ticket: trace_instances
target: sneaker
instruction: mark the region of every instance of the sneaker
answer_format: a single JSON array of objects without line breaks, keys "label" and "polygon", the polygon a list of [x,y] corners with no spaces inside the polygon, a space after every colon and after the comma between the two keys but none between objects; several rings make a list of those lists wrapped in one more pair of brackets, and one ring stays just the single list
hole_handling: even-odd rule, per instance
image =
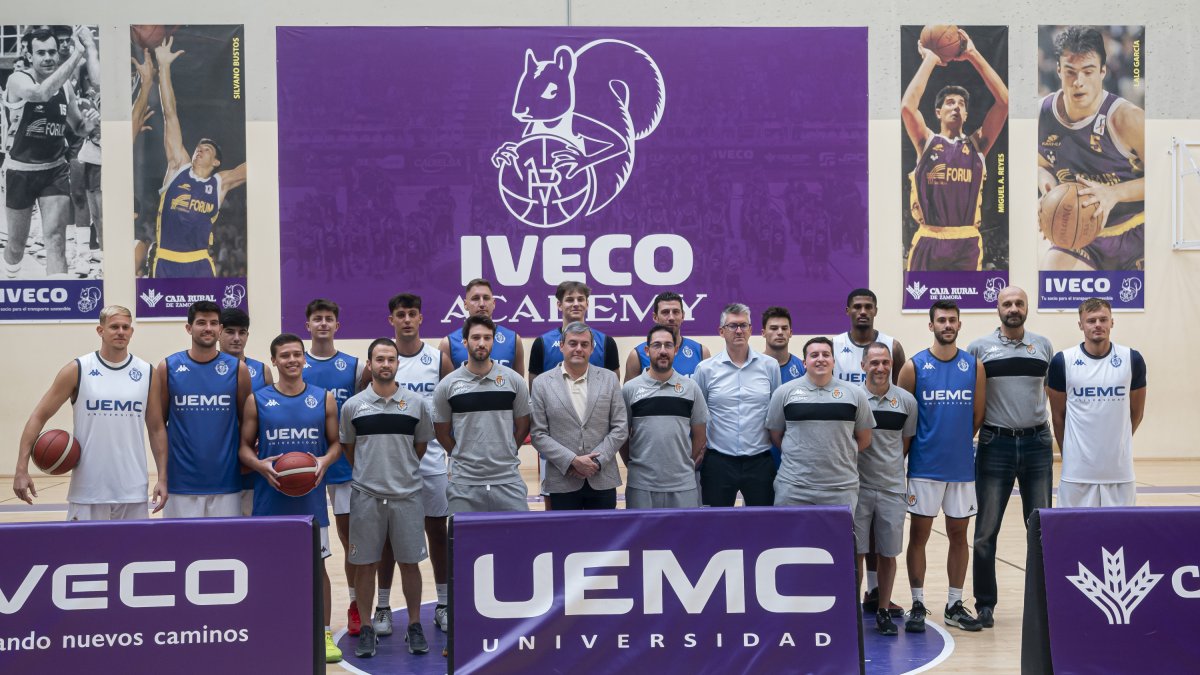
[{"label": "sneaker", "polygon": [[437,605],[434,612],[435,626],[444,633],[448,631],[448,607],[445,605]]},{"label": "sneaker", "polygon": [[925,616],[930,613],[926,608],[921,601],[914,601],[911,609],[905,622],[905,631],[909,633],[922,633],[926,631],[925,622]]},{"label": "sneaker", "polygon": [[367,625],[362,627],[355,650],[355,656],[361,658],[373,657],[376,653],[378,639],[374,627]]},{"label": "sneaker", "polygon": [[990,607],[983,607],[981,608],[977,608],[978,614],[978,620],[983,628],[994,628],[994,609]]},{"label": "sneaker", "polygon": [[378,607],[371,622],[374,632],[379,636],[387,636],[393,634],[393,625],[392,612],[390,607]]},{"label": "sneaker", "polygon": [[336,663],[341,661],[343,657],[341,651],[336,645],[333,640],[332,634],[330,630],[325,630],[325,659],[327,663]]},{"label": "sneaker", "polygon": [[876,629],[879,634],[886,636],[895,636],[899,633],[897,627],[893,621],[890,612],[885,609],[876,611]]},{"label": "sneaker", "polygon": [[360,613],[356,602],[352,601],[347,611],[348,620],[347,621],[347,631],[350,636],[359,636],[362,624]]},{"label": "sneaker", "polygon": [[877,612],[878,608],[878,587],[865,593],[862,603],[862,607],[864,614],[873,614]]},{"label": "sneaker", "polygon": [[19,262],[15,264],[10,264],[5,261],[4,264],[4,276],[8,279],[16,279],[20,271],[21,265]]},{"label": "sneaker", "polygon": [[947,606],[944,615],[944,623],[948,625],[957,627],[965,631],[974,632],[982,630],[982,625],[963,605],[961,600],[955,602],[953,606]]},{"label": "sneaker", "polygon": [[407,647],[410,654],[426,654],[429,650],[429,646],[420,623],[408,625],[406,637]]}]

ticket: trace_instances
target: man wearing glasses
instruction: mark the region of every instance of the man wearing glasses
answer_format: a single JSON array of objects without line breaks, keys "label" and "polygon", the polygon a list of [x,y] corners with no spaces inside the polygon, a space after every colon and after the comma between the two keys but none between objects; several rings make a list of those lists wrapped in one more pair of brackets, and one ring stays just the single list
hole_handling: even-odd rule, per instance
[{"label": "man wearing glasses", "polygon": [[748,342],[751,334],[750,309],[746,304],[734,303],[725,307],[721,314],[720,333],[726,344],[726,349],[698,366],[693,378],[705,398],[710,414],[707,430],[708,448],[700,468],[702,501],[707,506],[733,506],[740,490],[746,506],[769,506],[774,504],[774,482],[776,471],[771,455],[771,443],[766,426],[767,409],[773,392],[780,386],[780,370],[776,360],[751,349]]}]

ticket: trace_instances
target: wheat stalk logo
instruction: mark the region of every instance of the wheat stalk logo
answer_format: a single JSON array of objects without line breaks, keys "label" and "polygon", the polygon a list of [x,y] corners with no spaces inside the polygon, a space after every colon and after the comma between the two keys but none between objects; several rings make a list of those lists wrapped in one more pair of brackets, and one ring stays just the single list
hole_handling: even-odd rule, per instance
[{"label": "wheat stalk logo", "polygon": [[1072,583],[1103,611],[1110,625],[1116,624],[1125,625],[1129,624],[1133,611],[1164,575],[1151,573],[1148,560],[1132,578],[1126,579],[1123,546],[1114,554],[1102,548],[1104,578],[1103,582],[1080,562],[1078,576],[1066,576]]}]

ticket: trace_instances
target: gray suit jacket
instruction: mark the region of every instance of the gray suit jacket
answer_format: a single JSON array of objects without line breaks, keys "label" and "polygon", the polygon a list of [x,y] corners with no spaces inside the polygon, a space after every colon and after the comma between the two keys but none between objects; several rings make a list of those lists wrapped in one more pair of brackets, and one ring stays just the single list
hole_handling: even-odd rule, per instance
[{"label": "gray suit jacket", "polygon": [[531,436],[533,446],[547,461],[547,474],[544,479],[543,489],[550,494],[576,491],[583,487],[583,477],[569,475],[572,459],[597,451],[601,470],[587,480],[595,490],[606,490],[621,485],[615,456],[628,437],[627,413],[617,376],[611,371],[589,364],[588,377],[588,398],[584,419],[580,420],[571,401],[561,368],[556,366],[535,378],[531,390],[532,405]]}]

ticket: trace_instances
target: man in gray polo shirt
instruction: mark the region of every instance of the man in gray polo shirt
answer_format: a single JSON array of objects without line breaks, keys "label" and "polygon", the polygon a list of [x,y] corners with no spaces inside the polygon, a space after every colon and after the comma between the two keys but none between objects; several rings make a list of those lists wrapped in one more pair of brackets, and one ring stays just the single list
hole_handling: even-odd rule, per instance
[{"label": "man in gray polo shirt", "polygon": [[462,330],[468,353],[468,360],[443,378],[435,388],[433,417],[437,439],[450,457],[450,476],[447,494],[450,512],[527,511],[527,488],[520,474],[519,446],[530,430],[530,405],[528,388],[523,377],[513,370],[490,359],[496,327],[489,317],[473,314],[465,322]]},{"label": "man in gray polo shirt", "polygon": [[896,559],[902,550],[903,532],[907,510],[904,457],[917,427],[917,403],[913,395],[892,383],[892,347],[879,341],[868,344],[863,350],[862,369],[867,375],[863,385],[875,423],[870,443],[858,457],[859,493],[855,516],[855,530],[857,561],[860,573],[867,554],[871,551],[871,537],[873,531],[878,562],[878,599],[876,611],[876,628],[879,633],[890,636],[899,634],[889,609],[896,571]]},{"label": "man in gray polo shirt", "polygon": [[994,608],[997,602],[996,560],[997,538],[1015,480],[1019,484],[1024,522],[1035,509],[1051,507],[1053,458],[1051,431],[1047,422],[1046,378],[1054,350],[1047,338],[1025,330],[1028,302],[1026,292],[1011,285],[999,293],[997,307],[1002,326],[969,344],[968,351],[982,362],[986,377],[985,421],[980,429],[975,464],[978,507],[974,538],[973,583],[978,617],[983,627],[994,626]]},{"label": "man in gray polo shirt", "polygon": [[696,466],[703,460],[706,441],[705,426],[709,420],[709,413],[702,394],[694,381],[673,371],[673,362],[680,345],[679,330],[657,323],[648,333],[646,343],[651,365],[646,371],[624,384],[622,390],[631,427],[629,438],[619,452],[627,465],[626,508],[680,508],[701,506],[695,474]]},{"label": "man in gray polo shirt", "polygon": [[371,601],[374,597],[374,583],[385,542],[390,540],[395,561],[399,564],[409,620],[406,639],[410,653],[423,654],[429,650],[420,622],[422,580],[418,563],[427,557],[424,533],[424,508],[421,497],[422,481],[419,471],[420,462],[434,433],[431,415],[422,396],[400,388],[396,381],[398,350],[393,340],[381,338],[372,342],[368,350],[368,367],[372,380],[371,385],[349,399],[343,406],[340,424],[340,439],[353,471],[351,486],[349,562],[354,566],[356,598],[360,616],[376,618],[362,626],[355,654],[361,658],[375,655],[377,641],[375,625],[385,625],[386,635],[391,633],[390,608],[380,606],[379,611],[388,613],[388,621],[382,621],[372,613]]},{"label": "man in gray polo shirt", "polygon": [[817,336],[806,343],[803,350],[806,374],[780,387],[772,396],[768,412],[767,425],[772,441],[782,450],[782,462],[774,484],[776,505],[848,505],[853,513],[856,507],[859,482],[857,465],[858,455],[871,441],[871,430],[875,425],[866,393],[859,387],[833,378],[834,361],[831,340]]}]

